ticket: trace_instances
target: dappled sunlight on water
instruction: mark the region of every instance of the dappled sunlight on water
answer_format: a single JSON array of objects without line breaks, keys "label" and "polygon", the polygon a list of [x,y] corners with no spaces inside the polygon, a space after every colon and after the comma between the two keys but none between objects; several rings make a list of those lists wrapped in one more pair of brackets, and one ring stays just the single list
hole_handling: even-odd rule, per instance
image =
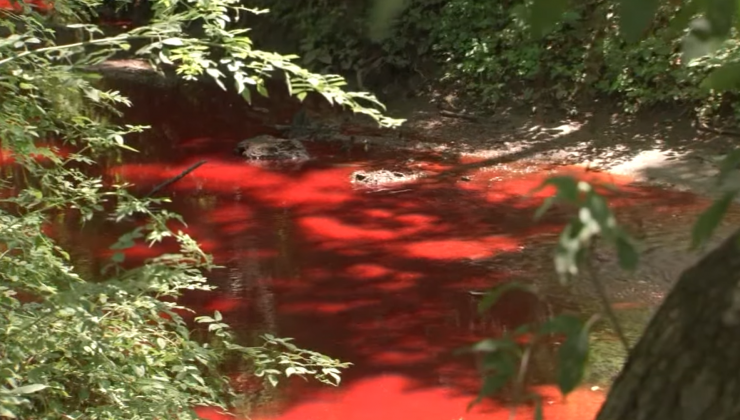
[{"label": "dappled sunlight on water", "polygon": [[[312,420],[393,419],[509,419],[509,401],[491,397],[467,414],[466,409],[481,385],[471,356],[454,356],[453,351],[486,337],[495,337],[526,322],[540,321],[552,315],[552,306],[543,298],[512,292],[484,317],[477,316],[473,291],[552,270],[551,255],[531,254],[534,245],[551,244],[571,213],[562,206],[535,224],[533,213],[552,188],[533,192],[550,173],[574,174],[581,178],[623,186],[618,194],[612,192],[612,202],[629,219],[659,218],[666,221],[671,214],[695,213],[708,203],[689,194],[626,186],[629,180],[574,167],[554,168],[525,163],[470,171],[452,176],[448,171],[474,160],[459,161],[431,152],[354,148],[328,142],[306,143],[310,152],[318,158],[300,167],[280,169],[250,165],[231,153],[237,140],[250,135],[224,132],[218,139],[199,133],[175,132],[175,145],[156,137],[156,131],[133,142],[143,153],[126,155],[124,163],[111,162],[103,174],[107,182],[126,180],[137,184],[134,191],[144,195],[156,185],[179,174],[202,159],[208,162],[163,191],[174,199],[168,207],[183,214],[188,226],[175,226],[195,237],[223,268],[208,273],[209,280],[220,288],[215,293],[194,293],[184,296],[181,302],[203,312],[221,311],[245,341],[260,332],[295,338],[298,345],[353,363],[337,389],[296,381],[278,391],[278,397],[252,414],[253,419]],[[600,391],[578,390],[563,403],[552,383],[554,353],[534,361],[530,371],[532,389],[543,395],[546,420],[592,420],[604,396]],[[99,269],[112,254],[108,248],[126,228],[100,220],[80,229],[72,216],[52,226],[61,242],[84,249]],[[411,183],[373,190],[353,187],[349,181],[353,170],[404,166],[410,159],[430,176]],[[139,244],[125,251],[129,265],[177,248],[171,241],[151,246]],[[210,420],[222,419],[216,411],[203,408],[201,413]],[[523,405],[517,418],[532,418],[532,408]],[[511,264],[497,262],[499,257],[510,257]]]},{"label": "dappled sunlight on water", "polygon": [[[623,185],[630,181],[573,167],[535,171],[470,171],[465,179],[442,176],[459,162],[444,162],[432,153],[413,156],[432,176],[387,190],[356,189],[349,184],[350,173],[364,163],[379,167],[395,164],[405,158],[379,151],[356,151],[349,157],[324,144],[307,145],[320,159],[301,168],[282,171],[249,165],[229,154],[232,142],[188,142],[188,151],[161,155],[154,161],[133,162],[111,167],[109,173],[143,185],[154,185],[175,176],[202,158],[209,162],[171,187],[175,208],[186,215],[191,233],[229,269],[212,273],[211,280],[221,287],[219,294],[204,300],[202,296],[186,298],[185,303],[207,310],[219,309],[235,327],[249,331],[257,330],[295,338],[298,344],[353,363],[341,387],[332,389],[309,384],[284,388],[281,398],[251,414],[254,419],[306,419],[425,418],[434,419],[503,419],[509,417],[509,403],[496,397],[467,413],[465,409],[480,387],[472,358],[452,355],[452,351],[527,322],[545,319],[548,313],[542,301],[526,294],[513,294],[499,304],[485,320],[478,317],[469,291],[484,289],[511,278],[509,268],[471,264],[498,255],[521,255],[525,260],[532,238],[556,236],[569,213],[560,208],[536,225],[531,216],[543,198],[552,194],[552,188],[533,192],[549,173],[572,174],[588,180]],[[532,383],[544,397],[547,419],[593,419],[604,394],[583,388],[563,402],[551,384],[553,356],[532,367]],[[652,208],[660,201],[667,210],[693,203],[692,196],[626,187],[611,197],[616,206]],[[540,270],[552,270],[548,259],[532,263]],[[532,407],[519,407],[521,419],[532,415]],[[207,208],[198,204],[197,196],[209,197]]]}]

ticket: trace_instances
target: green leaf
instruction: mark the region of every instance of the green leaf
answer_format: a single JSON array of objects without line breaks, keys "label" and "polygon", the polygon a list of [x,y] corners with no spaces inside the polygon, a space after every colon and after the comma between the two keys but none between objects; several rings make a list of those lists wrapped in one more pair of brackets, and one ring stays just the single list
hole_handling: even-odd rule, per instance
[{"label": "green leaf", "polygon": [[395,19],[408,7],[410,1],[404,0],[374,0],[370,12],[370,17],[368,22],[370,39],[377,42],[385,39],[390,35],[391,29]]},{"label": "green leaf", "polygon": [[693,19],[704,5],[702,4],[707,0],[690,0],[683,5],[670,21],[668,26],[670,30],[671,35],[684,32],[692,19]]},{"label": "green leaf", "polygon": [[682,63],[689,65],[696,59],[700,58],[713,53],[721,47],[722,39],[712,36],[711,26],[706,18],[696,18],[689,24],[690,30],[684,39],[682,45]]},{"label": "green leaf", "polygon": [[559,357],[557,380],[562,394],[566,395],[573,391],[582,381],[588,357],[589,343],[589,337],[587,329],[579,332],[579,333],[569,336],[561,346],[558,353]]},{"label": "green leaf", "polygon": [[115,252],[111,257],[111,261],[115,263],[123,263],[125,260],[125,254],[120,252]]},{"label": "green leaf", "polygon": [[568,203],[574,204],[579,202],[581,191],[579,187],[582,183],[570,176],[552,176],[547,179],[530,193],[535,193],[549,186],[555,186],[556,192],[554,196],[546,198],[541,206],[535,211],[534,219],[539,220],[557,201],[564,201]]},{"label": "green leaf", "polygon": [[257,83],[256,86],[255,86],[259,94],[266,98],[270,96],[269,95],[264,83]]},{"label": "green leaf", "polygon": [[559,274],[561,282],[565,283],[570,276],[578,274],[579,268],[585,256],[585,244],[581,237],[585,225],[578,219],[574,219],[564,228],[559,237],[555,252],[554,258],[556,271]]},{"label": "green leaf", "polygon": [[598,225],[599,230],[606,236],[612,236],[616,222],[605,198],[602,196],[593,192],[589,192],[585,204],[579,212],[585,225],[587,221],[594,222]]},{"label": "green leaf", "polygon": [[517,369],[517,364],[512,354],[507,352],[497,352],[484,355],[482,366],[484,377],[483,384],[477,398],[470,403],[467,408],[469,410],[474,406],[482,401],[484,397],[489,396],[500,390],[505,385],[515,377]]},{"label": "green leaf", "polygon": [[617,252],[619,262],[621,267],[626,270],[635,270],[639,262],[639,253],[634,245],[626,235],[621,234],[616,236],[615,245]]},{"label": "green leaf", "polygon": [[531,8],[530,21],[531,28],[534,36],[539,37],[546,35],[553,30],[557,23],[561,21],[564,13],[567,11],[570,4],[570,0],[533,0]]},{"label": "green leaf", "polygon": [[736,195],[738,191],[732,191],[726,193],[720,198],[713,202],[709,208],[701,214],[693,227],[691,249],[695,249],[705,244],[716,230]]},{"label": "green leaf", "polygon": [[620,0],[619,17],[620,32],[623,38],[628,42],[632,43],[640,40],[653,21],[659,6],[659,0]]},{"label": "green leaf", "polygon": [[38,384],[31,384],[16,388],[11,391],[12,394],[23,395],[35,393],[48,388],[48,385]]},{"label": "green leaf", "polygon": [[711,26],[711,32],[714,37],[725,38],[729,33],[733,26],[734,21],[737,9],[737,4],[738,0],[707,0],[705,5],[706,11],[706,16]]},{"label": "green leaf", "polygon": [[580,318],[576,317],[576,316],[564,314],[548,319],[540,328],[539,333],[544,335],[551,334],[557,334],[559,333],[568,335],[573,334],[581,329],[583,324]]},{"label": "green leaf", "polygon": [[0,406],[0,417],[5,417],[13,419],[17,418],[17,417],[13,412],[6,408],[2,406]]},{"label": "green leaf", "polygon": [[714,90],[718,92],[731,91],[737,90],[740,86],[740,63],[726,63],[720,67],[713,69],[710,73],[701,83],[702,88]]},{"label": "green leaf", "polygon": [[720,185],[724,183],[729,175],[734,171],[738,170],[740,166],[740,149],[737,149],[730,152],[722,161],[719,166],[720,172],[717,178],[717,184]]},{"label": "green leaf", "polygon": [[589,342],[589,333],[588,328],[579,318],[568,315],[561,315],[547,321],[541,328],[541,334],[547,334],[560,333],[566,336],[565,340],[558,351],[557,381],[562,394],[566,395],[573,391],[581,382],[585,369],[588,356]]},{"label": "green leaf", "polygon": [[510,291],[515,290],[520,290],[532,293],[534,293],[532,286],[517,282],[509,282],[490,289],[481,300],[478,304],[478,311],[480,315],[492,307],[499,300],[501,296]]},{"label": "green leaf", "polygon": [[542,205],[536,210],[534,217],[535,221],[541,219],[548,210],[553,206],[556,201],[556,197],[549,197],[544,200],[544,201]]},{"label": "green leaf", "polygon": [[268,381],[271,385],[272,387],[276,387],[278,383],[278,378],[277,376],[272,374],[268,374],[267,377]]},{"label": "green leaf", "polygon": [[88,89],[86,90],[85,91],[85,95],[94,102],[98,103],[99,101],[100,103],[100,91],[96,89]]},{"label": "green leaf", "polygon": [[245,89],[240,92],[240,93],[242,97],[247,103],[251,105],[251,92],[249,88],[245,88]]}]

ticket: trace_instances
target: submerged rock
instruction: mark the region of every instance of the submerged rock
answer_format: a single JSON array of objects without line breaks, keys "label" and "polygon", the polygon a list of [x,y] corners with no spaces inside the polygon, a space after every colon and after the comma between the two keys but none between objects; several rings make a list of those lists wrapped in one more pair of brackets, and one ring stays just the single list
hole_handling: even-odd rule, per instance
[{"label": "submerged rock", "polygon": [[251,161],[276,161],[303,162],[309,160],[310,156],[304,145],[299,140],[293,139],[287,139],[276,137],[269,135],[260,135],[237,143],[235,152]]},{"label": "submerged rock", "polygon": [[424,172],[414,171],[402,171],[382,169],[381,170],[367,171],[360,170],[352,173],[350,179],[351,183],[367,186],[376,186],[407,182],[412,181],[424,176]]}]

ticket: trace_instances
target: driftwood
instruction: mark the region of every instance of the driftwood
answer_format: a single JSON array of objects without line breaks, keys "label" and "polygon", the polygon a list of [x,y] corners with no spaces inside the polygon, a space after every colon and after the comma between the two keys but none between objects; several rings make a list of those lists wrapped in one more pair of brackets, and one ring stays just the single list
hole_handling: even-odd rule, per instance
[{"label": "driftwood", "polygon": [[208,162],[205,160],[201,160],[188,168],[182,172],[178,175],[167,180],[155,186],[144,198],[148,198],[159,191],[174,183],[178,181],[199,167]]},{"label": "driftwood", "polygon": [[442,116],[450,118],[455,118],[462,119],[473,122],[479,122],[479,118],[473,115],[465,113],[455,112],[450,111],[446,110],[440,110],[439,113]]}]

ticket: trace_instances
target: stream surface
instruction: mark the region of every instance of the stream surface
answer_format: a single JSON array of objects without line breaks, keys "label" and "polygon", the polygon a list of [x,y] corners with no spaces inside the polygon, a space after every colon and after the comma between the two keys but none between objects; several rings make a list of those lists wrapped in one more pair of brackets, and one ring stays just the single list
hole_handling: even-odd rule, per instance
[{"label": "stream surface", "polygon": [[[524,163],[478,170],[455,176],[436,176],[465,162],[435,153],[375,149],[329,142],[306,142],[307,149],[316,158],[299,168],[280,170],[251,165],[231,152],[238,140],[270,132],[255,121],[241,122],[238,128],[213,128],[191,111],[160,98],[149,108],[137,102],[138,119],[152,124],[155,129],[134,139],[131,144],[142,152],[107,162],[106,179],[134,181],[142,194],[201,160],[208,162],[162,192],[173,197],[171,208],[184,215],[189,233],[226,268],[211,273],[210,280],[219,287],[217,293],[185,295],[182,302],[204,312],[219,310],[245,339],[265,333],[294,338],[297,345],[353,363],[336,389],[293,378],[254,407],[250,419],[303,420],[446,420],[509,419],[509,401],[494,397],[465,412],[481,386],[472,357],[453,355],[454,350],[530,322],[544,319],[560,310],[557,302],[522,293],[509,293],[483,318],[476,315],[476,300],[470,293],[515,280],[552,277],[551,249],[569,213],[562,208],[535,223],[533,212],[552,191],[530,192],[552,173],[571,173],[587,179],[622,185],[622,193],[611,201],[617,210],[624,209],[630,218],[665,221],[673,215],[696,215],[708,202],[693,195],[627,185],[630,180],[601,173],[587,173],[581,168],[556,168]],[[532,362],[530,383],[543,397],[546,420],[594,419],[605,393],[584,386],[562,401],[553,379],[555,352],[546,352]],[[79,229],[74,222],[60,222],[55,233],[62,243],[73,244],[79,261],[96,271],[110,253],[107,249],[121,232],[111,225]],[[428,171],[430,177],[381,189],[361,189],[350,185],[350,174],[356,170],[401,167]],[[127,251],[128,261],[154,256],[169,246],[138,246]],[[199,412],[209,420],[232,418],[203,407]],[[517,418],[532,418],[532,407],[520,407]]]}]

